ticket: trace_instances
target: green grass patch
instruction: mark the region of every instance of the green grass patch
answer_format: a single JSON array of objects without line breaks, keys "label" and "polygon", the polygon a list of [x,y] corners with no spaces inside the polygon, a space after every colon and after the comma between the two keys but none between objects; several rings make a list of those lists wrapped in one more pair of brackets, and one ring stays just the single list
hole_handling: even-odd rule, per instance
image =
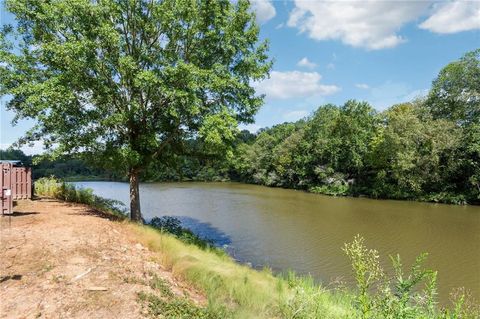
[{"label": "green grass patch", "polygon": [[231,314],[224,306],[215,308],[209,307],[204,307],[197,305],[183,297],[176,296],[171,289],[169,284],[163,279],[154,274],[153,273],[149,283],[149,285],[155,293],[151,293],[139,292],[138,297],[140,302],[147,307],[147,311],[150,316],[155,318],[176,319],[222,319],[231,318]]},{"label": "green grass patch", "polygon": [[170,298],[174,298],[174,293],[172,292],[168,283],[163,279],[159,277],[155,274],[151,274],[153,275],[151,281],[150,279],[149,285],[152,289],[160,292],[162,296]]}]

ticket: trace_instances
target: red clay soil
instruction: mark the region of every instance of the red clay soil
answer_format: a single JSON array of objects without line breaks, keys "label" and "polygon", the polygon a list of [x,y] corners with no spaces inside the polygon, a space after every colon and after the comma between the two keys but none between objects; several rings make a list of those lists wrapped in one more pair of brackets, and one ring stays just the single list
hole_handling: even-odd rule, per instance
[{"label": "red clay soil", "polygon": [[155,254],[134,241],[122,222],[116,222],[101,216],[86,206],[44,199],[40,200],[20,202],[15,208],[15,214],[11,217],[0,217],[0,318],[143,318],[148,317],[138,298],[138,293],[151,291],[147,283],[153,274],[163,277],[177,295],[186,295],[196,303],[202,303],[202,297],[191,290],[158,263]]}]

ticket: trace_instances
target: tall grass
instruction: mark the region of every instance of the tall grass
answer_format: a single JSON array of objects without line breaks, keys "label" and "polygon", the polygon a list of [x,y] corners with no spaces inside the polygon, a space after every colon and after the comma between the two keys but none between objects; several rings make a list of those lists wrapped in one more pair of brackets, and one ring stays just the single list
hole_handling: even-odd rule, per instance
[{"label": "tall grass", "polygon": [[314,283],[311,278],[300,278],[291,273],[284,278],[274,276],[268,268],[261,271],[255,270],[247,266],[239,264],[226,255],[220,255],[208,250],[203,250],[193,245],[187,245],[174,237],[146,226],[127,224],[137,240],[159,254],[159,262],[174,273],[204,292],[208,299],[208,307],[212,309],[220,309],[227,306],[234,318],[355,318],[350,296],[345,292],[329,291]]}]

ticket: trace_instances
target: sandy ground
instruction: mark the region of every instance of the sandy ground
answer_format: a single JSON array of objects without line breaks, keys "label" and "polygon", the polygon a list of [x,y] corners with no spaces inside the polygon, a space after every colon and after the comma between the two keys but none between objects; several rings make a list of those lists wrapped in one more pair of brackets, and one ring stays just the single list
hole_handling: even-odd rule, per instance
[{"label": "sandy ground", "polygon": [[98,214],[86,206],[66,203],[53,200],[42,199],[33,201],[25,201],[18,204],[12,217],[0,217],[1,224],[0,267],[0,318],[145,318],[146,314],[137,298],[138,292],[151,290],[147,283],[153,272],[165,279],[177,294],[186,295],[196,303],[202,303],[202,297],[191,290],[157,262],[157,256],[135,241],[121,222],[112,221]]}]

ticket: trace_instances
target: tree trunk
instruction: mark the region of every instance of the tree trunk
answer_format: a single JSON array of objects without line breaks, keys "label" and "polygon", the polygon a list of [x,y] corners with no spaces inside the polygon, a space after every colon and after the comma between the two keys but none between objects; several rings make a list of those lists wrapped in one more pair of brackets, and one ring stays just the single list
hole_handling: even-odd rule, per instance
[{"label": "tree trunk", "polygon": [[142,218],[140,206],[139,180],[138,179],[138,170],[134,169],[130,169],[129,173],[130,195],[130,216],[131,220],[137,222],[142,223]]}]

